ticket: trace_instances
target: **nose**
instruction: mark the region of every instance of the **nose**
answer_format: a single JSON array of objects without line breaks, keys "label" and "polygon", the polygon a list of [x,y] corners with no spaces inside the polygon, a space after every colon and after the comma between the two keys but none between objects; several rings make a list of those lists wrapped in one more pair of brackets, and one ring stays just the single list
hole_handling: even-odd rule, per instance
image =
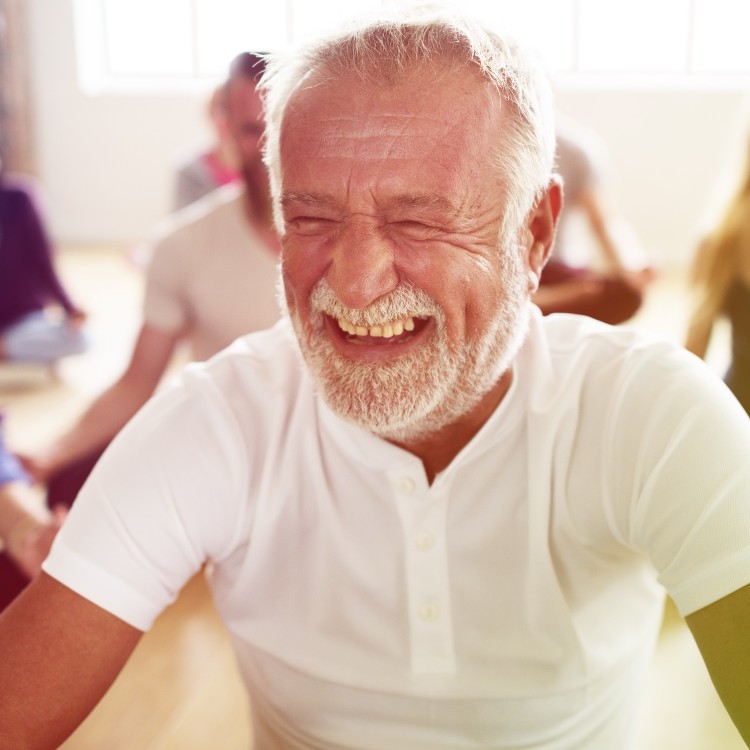
[{"label": "nose", "polygon": [[392,291],[398,285],[398,276],[395,266],[394,249],[375,223],[358,217],[348,221],[337,238],[327,274],[327,281],[342,303],[352,309],[363,309],[382,296]]}]

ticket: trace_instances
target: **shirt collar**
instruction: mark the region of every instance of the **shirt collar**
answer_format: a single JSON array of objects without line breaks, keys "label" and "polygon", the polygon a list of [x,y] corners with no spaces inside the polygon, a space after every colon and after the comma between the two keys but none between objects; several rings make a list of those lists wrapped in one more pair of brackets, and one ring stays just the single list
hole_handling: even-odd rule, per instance
[{"label": "shirt collar", "polygon": [[[512,367],[512,381],[509,389],[496,409],[479,431],[440,475],[447,475],[469,461],[474,460],[514,432],[525,411],[528,390],[525,386],[527,365],[531,357],[532,344],[528,336]],[[389,471],[395,471],[413,468],[416,462],[421,467],[421,460],[407,451],[346,420],[333,411],[318,394],[317,406],[322,426],[332,437],[346,455],[363,465]]]}]

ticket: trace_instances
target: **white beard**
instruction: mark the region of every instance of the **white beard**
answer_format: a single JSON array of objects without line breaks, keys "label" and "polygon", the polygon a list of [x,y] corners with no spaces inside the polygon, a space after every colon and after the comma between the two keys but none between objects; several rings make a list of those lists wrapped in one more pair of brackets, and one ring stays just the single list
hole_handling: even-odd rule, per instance
[{"label": "white beard", "polygon": [[[311,320],[305,325],[296,310],[285,310],[292,323],[301,353],[322,396],[331,409],[344,418],[386,439],[405,441],[424,437],[452,423],[471,411],[509,368],[526,335],[529,311],[527,287],[520,261],[508,270],[504,296],[492,321],[479,340],[454,352],[448,342],[444,310],[428,295],[407,282],[363,310],[345,309],[324,278],[318,282],[310,295]],[[356,362],[343,357],[323,334],[323,313],[335,318],[343,318],[356,325],[370,326],[407,317],[434,318],[435,328],[429,339],[416,349],[385,363]]]}]

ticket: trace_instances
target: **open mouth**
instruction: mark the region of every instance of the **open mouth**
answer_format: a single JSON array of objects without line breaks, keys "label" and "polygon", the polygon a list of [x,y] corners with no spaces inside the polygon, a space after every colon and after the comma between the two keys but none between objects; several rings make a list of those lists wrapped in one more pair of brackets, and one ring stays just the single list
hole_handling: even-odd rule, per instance
[{"label": "open mouth", "polygon": [[357,325],[343,318],[332,318],[346,339],[349,343],[377,345],[390,344],[401,344],[410,340],[422,330],[427,324],[427,319],[408,316],[403,318],[371,326],[365,326]]}]

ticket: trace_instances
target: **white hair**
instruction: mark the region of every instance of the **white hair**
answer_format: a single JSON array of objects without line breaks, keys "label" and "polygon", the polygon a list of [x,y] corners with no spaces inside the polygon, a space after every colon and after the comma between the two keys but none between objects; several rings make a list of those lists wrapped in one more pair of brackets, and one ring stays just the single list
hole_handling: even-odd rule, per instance
[{"label": "white hair", "polygon": [[500,234],[503,239],[510,238],[549,183],[553,168],[555,141],[550,86],[536,55],[509,37],[488,29],[473,19],[447,7],[432,4],[381,10],[375,15],[365,16],[338,31],[268,57],[266,71],[260,83],[266,110],[265,159],[269,172],[277,226],[282,227],[280,211],[281,169],[279,160],[280,134],[286,108],[293,94],[313,74],[330,80],[355,74],[365,83],[382,84],[437,60],[448,64],[452,70],[471,68],[493,84],[502,99],[510,104],[505,138],[488,157],[488,165],[498,170],[506,208]]}]

